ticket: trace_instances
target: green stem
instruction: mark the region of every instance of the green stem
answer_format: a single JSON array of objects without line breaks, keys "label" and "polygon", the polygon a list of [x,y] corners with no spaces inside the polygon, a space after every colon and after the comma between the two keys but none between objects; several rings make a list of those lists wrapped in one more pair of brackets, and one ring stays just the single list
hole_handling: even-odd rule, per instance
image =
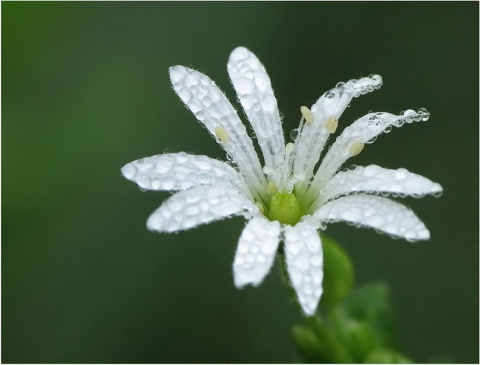
[{"label": "green stem", "polygon": [[319,316],[306,318],[310,328],[312,328],[320,340],[325,344],[325,348],[328,349],[329,355],[329,361],[336,363],[353,363],[354,361],[343,346],[336,339],[334,334],[331,329],[326,324]]},{"label": "green stem", "polygon": [[292,299],[301,315],[305,317],[310,327],[314,330],[320,340],[324,341],[325,347],[330,354],[330,358],[336,363],[352,363],[353,359],[349,356],[343,347],[336,341],[335,334],[334,335],[329,327],[328,329],[318,313],[316,316],[309,317],[305,316],[298,301],[295,291],[290,281],[286,265],[284,250],[283,246],[279,249],[278,256],[280,263],[280,270],[282,278],[288,288]]}]

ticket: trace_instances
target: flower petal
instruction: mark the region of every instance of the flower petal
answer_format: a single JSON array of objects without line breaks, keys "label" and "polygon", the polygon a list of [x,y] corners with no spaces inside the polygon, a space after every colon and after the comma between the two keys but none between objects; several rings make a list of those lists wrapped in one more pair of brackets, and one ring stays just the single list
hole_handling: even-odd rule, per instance
[{"label": "flower petal", "polygon": [[205,185],[229,185],[242,190],[247,195],[251,195],[243,179],[236,170],[224,162],[200,155],[192,155],[182,152],[179,153],[174,153],[157,155],[140,159],[125,165],[121,170],[124,177],[138,184],[141,189],[158,191],[161,190],[185,190],[196,186]]},{"label": "flower petal", "polygon": [[334,197],[358,192],[392,194],[403,196],[410,195],[408,196],[421,197],[430,194],[440,194],[443,190],[440,185],[420,175],[412,173],[403,168],[395,170],[390,169],[386,169],[376,165],[370,165],[366,167],[359,166],[352,170],[338,172],[333,178],[326,183],[324,190],[320,193],[319,198],[313,206],[314,210]]},{"label": "flower petal", "polygon": [[313,199],[347,159],[359,153],[364,143],[372,143],[378,135],[384,132],[389,132],[393,126],[399,127],[406,123],[417,121],[427,120],[429,115],[428,112],[419,110],[418,114],[412,110],[408,110],[404,115],[395,115],[388,113],[371,113],[362,117],[346,128],[333,144],[325,156],[320,166],[317,171],[308,191],[308,199]]},{"label": "flower petal", "polygon": [[228,217],[235,214],[253,215],[260,214],[256,205],[244,195],[240,193],[232,188],[220,187],[202,186],[179,192],[175,194],[163,203],[147,220],[147,228],[154,231],[163,232],[174,232],[189,229],[202,224]]},{"label": "flower petal", "polygon": [[279,243],[281,227],[280,223],[276,221],[269,221],[263,217],[257,217],[250,220],[242,232],[236,252],[233,265],[234,281],[236,286],[240,288],[248,284],[256,286],[260,284],[268,273],[272,266]]},{"label": "flower petal", "polygon": [[320,157],[320,155],[327,140],[332,131],[331,127],[327,129],[325,124],[329,118],[334,118],[338,120],[351,101],[353,97],[370,92],[381,87],[382,83],[382,78],[378,75],[371,75],[370,77],[357,80],[351,80],[346,83],[340,83],[334,88],[323,94],[311,108],[314,117],[313,122],[307,122],[302,124],[300,128],[300,133],[295,143],[294,176],[300,180],[309,180],[313,175],[313,170]]},{"label": "flower petal", "polygon": [[294,226],[285,226],[285,251],[287,268],[291,283],[296,292],[298,300],[305,314],[310,316],[314,314],[322,293],[323,267],[323,255],[320,237],[315,226],[307,222],[301,222]]},{"label": "flower petal", "polygon": [[285,144],[279,111],[278,112],[277,102],[272,89],[270,79],[264,67],[255,55],[247,49],[243,47],[238,47],[231,54],[228,63],[228,70],[230,78],[240,101],[252,126],[264,156],[266,166],[275,170],[279,169],[283,164],[285,153]]},{"label": "flower petal", "polygon": [[389,199],[377,196],[361,194],[342,197],[326,204],[319,209],[315,213],[309,220],[317,224],[344,221],[352,223],[357,226],[364,226],[373,228],[377,230],[382,231],[392,236],[403,238],[409,241],[427,240],[431,237],[427,228],[411,210],[404,206]]},{"label": "flower petal", "polygon": [[173,88],[180,98],[193,113],[201,123],[205,125],[210,132],[239,168],[240,172],[245,176],[247,183],[253,192],[262,195],[266,185],[266,179],[251,139],[248,135],[245,127],[239,118],[234,108],[225,96],[212,80],[200,72],[181,66],[170,67],[170,75]]}]

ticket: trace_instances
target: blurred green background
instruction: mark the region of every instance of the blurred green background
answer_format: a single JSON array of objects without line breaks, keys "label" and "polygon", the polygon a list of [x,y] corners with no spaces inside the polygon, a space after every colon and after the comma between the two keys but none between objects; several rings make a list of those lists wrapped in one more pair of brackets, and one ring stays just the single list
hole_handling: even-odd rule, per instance
[{"label": "blurred green background", "polygon": [[235,101],[225,68],[230,51],[238,45],[246,46],[259,56],[270,74],[287,132],[298,126],[300,105],[310,105],[335,83],[377,72],[385,78],[382,90],[354,100],[341,119],[341,129],[370,110],[394,112],[425,107],[433,114],[428,122],[405,126],[381,137],[349,163],[364,165],[373,163],[390,168],[404,167],[441,183],[446,191],[442,198],[405,199],[431,231],[432,240],[413,244],[342,224],[330,225],[328,233],[343,244],[352,257],[357,273],[357,284],[383,279],[391,284],[400,349],[417,361],[478,362],[478,132],[478,3],[270,3],[110,3],[2,3],[2,362],[245,362],[295,362],[295,351],[291,339],[291,326],[302,321],[291,303],[276,266],[260,288],[235,289],[231,272],[233,254],[245,220],[238,217],[177,234],[155,234],[145,230],[146,219],[170,194],[143,192],[120,176],[120,168],[128,161],[168,151],[185,151],[225,159],[224,153],[171,91],[167,70],[172,65],[192,66],[210,76]]}]

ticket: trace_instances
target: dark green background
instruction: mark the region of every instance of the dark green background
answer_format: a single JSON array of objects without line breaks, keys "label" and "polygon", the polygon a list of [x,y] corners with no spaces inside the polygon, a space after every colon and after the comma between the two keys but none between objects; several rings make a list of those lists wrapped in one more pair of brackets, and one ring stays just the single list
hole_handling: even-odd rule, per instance
[{"label": "dark green background", "polygon": [[231,49],[242,44],[258,55],[269,71],[287,132],[298,126],[300,105],[309,105],[338,82],[379,72],[385,83],[381,90],[354,100],[341,119],[341,129],[370,110],[394,112],[425,107],[433,114],[428,122],[405,126],[381,137],[350,162],[361,165],[373,163],[390,168],[404,167],[441,183],[446,191],[442,198],[405,199],[431,230],[432,240],[413,244],[342,224],[330,225],[328,233],[342,243],[352,257],[357,273],[357,284],[383,279],[391,284],[400,348],[417,361],[478,362],[478,3],[16,3],[2,2],[2,362],[288,362],[296,360],[290,332],[292,324],[301,322],[275,267],[260,288],[235,289],[230,268],[244,219],[235,218],[176,234],[154,234],[144,228],[147,217],[169,194],[144,192],[120,176],[120,168],[128,161],[168,151],[185,151],[224,159],[225,155],[170,89],[167,68],[172,65],[192,66],[208,74],[235,101],[225,68]]}]

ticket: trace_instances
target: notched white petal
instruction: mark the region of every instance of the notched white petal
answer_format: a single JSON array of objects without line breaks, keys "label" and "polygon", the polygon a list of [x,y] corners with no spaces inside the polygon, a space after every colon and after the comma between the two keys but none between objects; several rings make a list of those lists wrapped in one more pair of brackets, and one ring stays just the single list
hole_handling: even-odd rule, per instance
[{"label": "notched white petal", "polygon": [[184,191],[178,192],[164,202],[147,220],[147,229],[160,232],[174,232],[189,229],[207,223],[234,215],[246,215],[250,216],[259,214],[258,207],[244,195],[232,188],[220,187],[201,186]]},{"label": "notched white petal", "polygon": [[360,227],[361,226],[370,227],[388,234],[394,237],[404,238],[409,241],[427,240],[431,237],[427,228],[411,210],[404,206],[389,199],[371,195],[359,194],[342,197],[328,203],[319,208],[310,219],[317,224],[324,223],[330,223],[340,221],[348,222]]},{"label": "notched white petal", "polygon": [[228,185],[238,188],[248,196],[249,192],[242,178],[234,168],[223,162],[201,155],[192,155],[182,152],[178,153],[174,153],[157,155],[140,159],[132,162],[124,166],[121,171],[124,177],[138,184],[141,189],[158,191],[161,190],[185,190],[195,186],[206,185]]},{"label": "notched white petal", "polygon": [[222,92],[210,78],[200,72],[181,66],[170,67],[170,75],[173,88],[188,108],[193,112],[196,117],[207,129],[232,159],[239,168],[240,172],[244,175],[252,191],[261,193],[266,180],[262,168],[251,139],[248,135],[245,127],[239,118],[234,108]]},{"label": "notched white petal", "polygon": [[321,153],[330,134],[335,132],[338,124],[338,120],[353,98],[379,88],[382,84],[381,76],[377,75],[370,76],[356,80],[351,80],[346,83],[341,82],[334,88],[328,91],[318,99],[311,109],[314,119],[314,123],[305,123],[301,128],[300,134],[295,143],[295,152],[294,175],[308,179],[313,175],[313,170],[320,157]]},{"label": "notched white petal", "polygon": [[238,47],[231,54],[228,63],[228,72],[239,99],[254,130],[255,134],[264,156],[266,166],[273,169],[277,169],[282,165],[284,156],[284,140],[279,111],[278,112],[277,102],[272,89],[270,79],[264,67],[255,55],[247,49],[243,47]]},{"label": "notched white petal", "polygon": [[234,280],[236,287],[240,288],[249,284],[256,286],[260,284],[268,273],[273,264],[275,256],[279,243],[281,227],[280,223],[275,221],[270,221],[263,217],[256,217],[249,221],[242,233],[238,244],[233,265]]},{"label": "notched white petal", "polygon": [[407,110],[403,115],[395,115],[388,113],[381,112],[368,114],[362,117],[346,128],[333,144],[325,156],[314,177],[310,186],[308,194],[308,199],[315,199],[321,189],[322,190],[326,182],[334,175],[347,159],[361,152],[365,143],[373,143],[380,133],[388,133],[394,126],[399,127],[405,124],[420,121],[428,120],[429,114],[425,109],[420,109],[417,113],[412,110]]},{"label": "notched white petal", "polygon": [[390,194],[401,197],[405,196],[422,197],[428,194],[437,195],[441,194],[443,190],[440,185],[420,175],[410,172],[403,168],[395,170],[390,169],[386,169],[376,165],[370,165],[366,167],[359,166],[352,170],[338,172],[332,179],[327,182],[324,189],[321,193],[317,204],[319,206],[331,199],[338,196],[361,192],[376,194]]},{"label": "notched white petal", "polygon": [[301,222],[294,226],[285,226],[285,251],[287,268],[290,280],[297,295],[298,300],[304,313],[309,316],[313,315],[315,312],[322,293],[323,269],[323,254],[320,237],[315,226],[307,222]]}]

